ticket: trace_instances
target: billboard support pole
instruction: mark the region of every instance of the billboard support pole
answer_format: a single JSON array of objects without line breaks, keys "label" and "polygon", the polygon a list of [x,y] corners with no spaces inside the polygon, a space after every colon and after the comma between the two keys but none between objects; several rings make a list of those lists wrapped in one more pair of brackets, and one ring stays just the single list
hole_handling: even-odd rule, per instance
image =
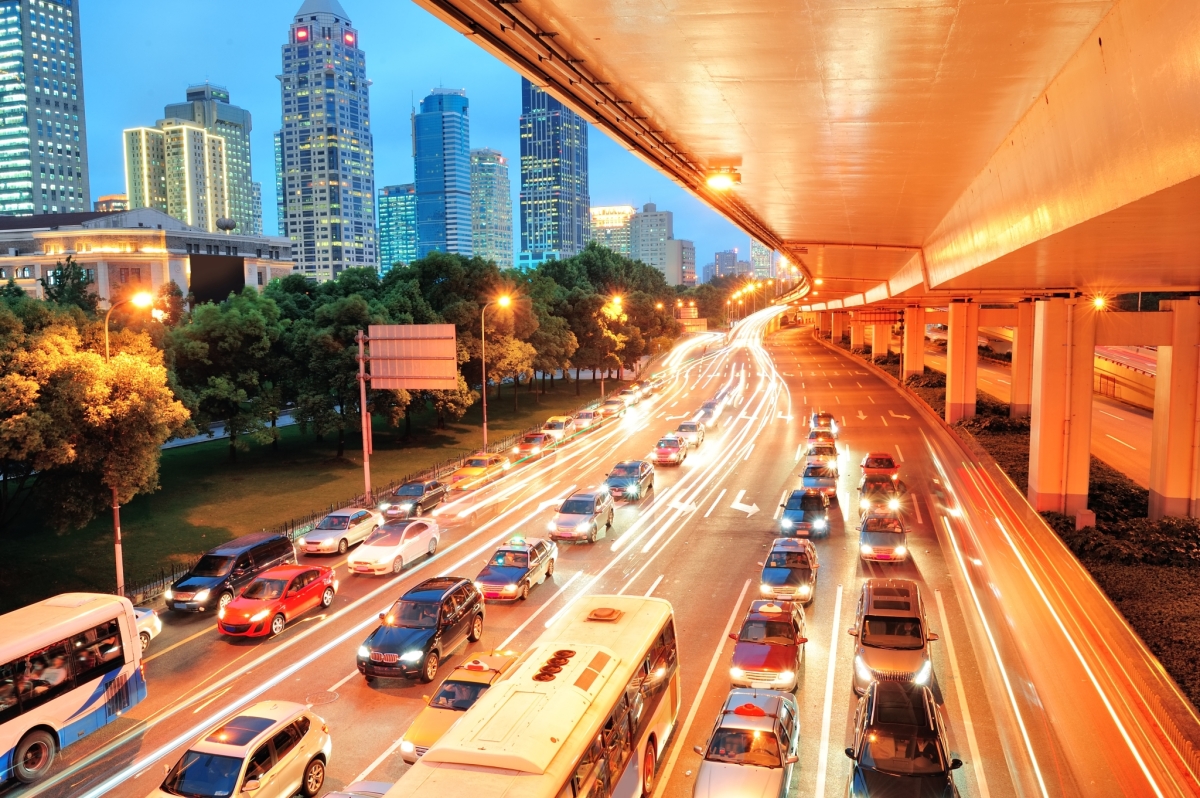
[{"label": "billboard support pole", "polygon": [[359,369],[358,378],[360,389],[360,410],[362,431],[364,489],[364,501],[371,501],[371,487],[370,464],[369,460],[371,449],[371,422],[367,404],[367,394],[366,357],[364,351],[364,343],[368,340],[361,329],[356,336],[358,347],[358,359]]}]

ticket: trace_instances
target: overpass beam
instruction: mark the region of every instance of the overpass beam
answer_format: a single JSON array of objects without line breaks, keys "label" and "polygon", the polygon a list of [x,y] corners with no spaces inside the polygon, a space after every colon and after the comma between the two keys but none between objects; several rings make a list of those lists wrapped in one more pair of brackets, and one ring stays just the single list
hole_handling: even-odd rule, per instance
[{"label": "overpass beam", "polygon": [[1013,329],[1010,410],[1010,418],[1029,416],[1031,404],[1034,330],[1034,302],[1024,301],[1017,304],[1018,322]]},{"label": "overpass beam", "polygon": [[924,374],[925,340],[926,327],[925,320],[925,309],[921,307],[911,307],[904,310],[904,329],[902,341],[902,352],[903,372],[901,376],[902,380],[906,380],[911,376]]},{"label": "overpass beam", "polygon": [[851,349],[856,350],[865,349],[865,324],[852,322],[850,325],[850,335]]},{"label": "overpass beam", "polygon": [[1078,299],[1052,298],[1035,302],[1033,358],[1030,459],[1028,481],[1028,499],[1037,511],[1054,511],[1074,516],[1087,509],[1090,451],[1096,314],[1090,304]]},{"label": "overpass beam", "polygon": [[1149,515],[1152,521],[1166,516],[1200,516],[1200,465],[1197,461],[1200,443],[1200,332],[1200,306],[1195,298],[1160,302],[1161,310],[1172,310],[1172,346],[1159,346],[1155,387],[1151,445]]},{"label": "overpass beam", "polygon": [[831,340],[835,343],[839,343],[844,339],[845,314],[840,312],[832,312],[830,325],[831,333]]},{"label": "overpass beam", "polygon": [[974,416],[976,410],[978,347],[979,305],[964,301],[957,301],[949,303],[946,368],[946,421],[951,424]]}]

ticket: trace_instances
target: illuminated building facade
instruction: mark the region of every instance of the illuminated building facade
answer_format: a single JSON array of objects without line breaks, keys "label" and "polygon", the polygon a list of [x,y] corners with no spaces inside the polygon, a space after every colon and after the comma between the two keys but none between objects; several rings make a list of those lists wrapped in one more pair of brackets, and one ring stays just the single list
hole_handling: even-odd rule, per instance
[{"label": "illuminated building facade", "polygon": [[128,199],[125,194],[110,194],[101,196],[94,202],[93,211],[106,213],[129,210]]},{"label": "illuminated building facade", "polygon": [[191,122],[172,119],[160,120],[155,128],[140,127],[124,130],[124,151],[126,191],[130,208],[156,208],[189,225],[213,232],[218,230],[217,220],[229,217],[229,191],[224,139]]},{"label": "illuminated building facade", "polygon": [[435,251],[469,256],[473,254],[469,128],[469,103],[464,90],[436,88],[421,101],[419,111],[413,114],[414,178],[417,200],[418,256],[424,257]]},{"label": "illuminated building facade", "polygon": [[408,264],[418,258],[417,224],[417,204],[415,186],[410,183],[384,187],[380,189],[378,198],[379,240],[381,271],[386,272],[395,264]]},{"label": "illuminated building facade", "polygon": [[636,210],[632,205],[591,207],[590,212],[590,239],[615,252],[627,257],[631,256],[631,222]]},{"label": "illuminated building facade", "polygon": [[750,262],[756,279],[769,279],[774,277],[774,254],[772,249],[751,238]]},{"label": "illuminated building facade", "polygon": [[471,149],[472,242],[474,255],[493,262],[502,269],[512,268],[514,262],[511,189],[507,159],[498,151],[489,148]]}]

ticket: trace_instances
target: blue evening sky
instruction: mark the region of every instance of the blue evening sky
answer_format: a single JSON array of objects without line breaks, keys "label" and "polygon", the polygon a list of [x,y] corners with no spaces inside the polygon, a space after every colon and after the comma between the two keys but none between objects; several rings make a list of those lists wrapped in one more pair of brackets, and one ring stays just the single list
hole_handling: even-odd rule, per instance
[{"label": "blue evening sky", "polygon": [[[229,88],[232,102],[253,114],[252,152],[254,177],[263,184],[264,232],[275,235],[276,221],[272,135],[280,123],[279,74],[281,53],[291,15],[301,6],[301,0],[81,0],[84,75],[92,198],[124,191],[121,130],[157,122],[166,103],[184,101],[186,85],[207,80]],[[519,193],[518,120],[520,112],[520,78],[515,72],[408,0],[340,0],[359,33],[371,81],[371,119],[374,136],[376,187],[413,181],[410,106],[436,86],[465,88],[470,102],[472,146],[496,148],[509,158],[514,208],[514,239],[519,247],[519,221],[515,210]],[[590,188],[592,205],[630,204],[639,207],[649,200],[674,213],[675,237],[695,241],[698,269],[712,260],[715,251],[734,247],[748,261],[750,239],[728,221],[593,127],[590,132]]]}]

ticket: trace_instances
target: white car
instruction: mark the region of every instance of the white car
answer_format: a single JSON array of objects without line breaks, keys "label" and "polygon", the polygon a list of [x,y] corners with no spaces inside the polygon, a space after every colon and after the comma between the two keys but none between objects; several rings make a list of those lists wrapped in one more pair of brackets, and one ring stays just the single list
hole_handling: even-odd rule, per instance
[{"label": "white car", "polygon": [[574,419],[569,416],[555,416],[548,419],[541,430],[555,440],[560,442],[571,435],[576,431],[576,427]]},{"label": "white car", "polygon": [[162,628],[161,618],[154,609],[135,607],[134,611],[142,652],[146,651],[151,640],[161,632]]},{"label": "white car", "polygon": [[189,747],[149,798],[180,796],[253,796],[257,798],[290,798],[298,792],[309,798],[315,798],[321,791],[331,750],[331,740],[326,722],[302,704],[279,701],[265,701],[252,706],[208,731]]},{"label": "white car", "polygon": [[574,418],[576,429],[581,431],[589,428],[597,424],[602,420],[602,416],[598,412],[590,410],[586,410],[575,413]]},{"label": "white car", "polygon": [[379,527],[381,522],[380,515],[375,511],[358,508],[344,508],[329,513],[314,528],[296,540],[298,549],[305,554],[345,554],[349,547],[364,540]]},{"label": "white car", "polygon": [[439,525],[431,517],[390,522],[380,527],[348,558],[348,569],[351,574],[364,574],[377,575],[401,572],[406,565],[425,555],[433,555],[436,551],[440,537]]}]

